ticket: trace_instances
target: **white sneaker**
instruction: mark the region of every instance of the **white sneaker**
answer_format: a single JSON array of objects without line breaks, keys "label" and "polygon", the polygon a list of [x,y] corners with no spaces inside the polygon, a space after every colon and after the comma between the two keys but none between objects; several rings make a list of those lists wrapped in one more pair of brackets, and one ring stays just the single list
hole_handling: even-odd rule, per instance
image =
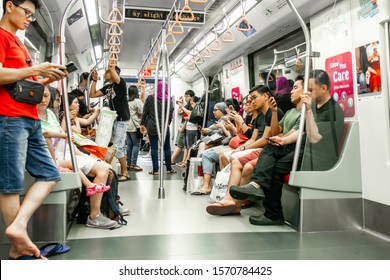
[{"label": "white sneaker", "polygon": [[95,219],[91,219],[90,216],[88,216],[86,226],[89,227],[94,228],[109,229],[117,226],[118,224],[117,222],[110,219],[106,217],[101,214],[99,214]]},{"label": "white sneaker", "polygon": [[130,211],[129,209],[124,208],[120,207],[119,209],[121,214],[124,216],[129,216],[131,212]]}]

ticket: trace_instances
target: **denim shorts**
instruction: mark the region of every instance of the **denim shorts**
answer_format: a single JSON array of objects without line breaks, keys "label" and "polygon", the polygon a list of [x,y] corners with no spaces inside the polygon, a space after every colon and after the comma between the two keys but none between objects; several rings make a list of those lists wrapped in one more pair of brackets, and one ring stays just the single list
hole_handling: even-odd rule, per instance
[{"label": "denim shorts", "polygon": [[49,153],[46,143],[42,135],[41,125],[40,121],[22,117],[14,117],[0,116],[0,171],[0,193],[19,193],[23,191],[24,187],[24,181],[25,169],[29,172],[31,176],[35,177],[37,181],[61,181],[60,174],[52,158]]},{"label": "denim shorts", "polygon": [[117,119],[114,123],[113,127],[113,131],[112,140],[114,146],[117,147],[116,153],[116,157],[119,159],[123,157],[127,154],[127,150],[126,141],[127,136],[126,132],[130,121],[117,121]]}]

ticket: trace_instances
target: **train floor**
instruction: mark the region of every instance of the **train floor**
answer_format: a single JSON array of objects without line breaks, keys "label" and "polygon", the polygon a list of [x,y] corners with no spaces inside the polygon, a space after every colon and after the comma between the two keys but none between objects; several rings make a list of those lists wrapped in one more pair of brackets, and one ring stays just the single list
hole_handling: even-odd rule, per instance
[{"label": "train floor", "polygon": [[[124,207],[130,209],[131,215],[126,217],[128,224],[113,230],[94,229],[75,223],[71,227],[66,244],[71,247],[71,251],[50,258],[54,260],[147,260],[155,259],[166,260],[185,260],[232,259],[261,259],[282,260],[313,259],[317,260],[372,259],[390,259],[390,240],[364,231],[312,233],[298,233],[287,225],[279,226],[254,226],[249,223],[249,216],[260,212],[254,207],[242,210],[240,215],[219,217],[208,215],[205,209],[210,202],[209,196],[195,196],[182,191],[183,181],[181,174],[185,168],[174,167],[179,173],[164,176],[165,199],[158,199],[159,177],[147,174],[152,169],[150,160],[141,156],[138,163],[144,168],[144,172],[130,172],[132,180],[120,183],[119,190]],[[6,258],[9,245],[0,245],[0,259]]]}]

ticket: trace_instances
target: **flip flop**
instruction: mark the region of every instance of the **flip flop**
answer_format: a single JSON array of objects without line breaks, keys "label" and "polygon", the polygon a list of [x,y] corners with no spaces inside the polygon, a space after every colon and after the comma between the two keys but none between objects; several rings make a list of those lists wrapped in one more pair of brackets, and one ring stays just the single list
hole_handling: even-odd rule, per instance
[{"label": "flip flop", "polygon": [[[119,174],[118,177],[119,177],[118,181],[121,182],[127,181],[131,180],[131,177],[128,175]],[[125,177],[125,179],[122,179],[122,177]]]},{"label": "flip flop", "polygon": [[18,258],[12,258],[10,256],[8,260],[43,260],[42,256],[37,257],[33,256],[21,255],[23,256],[16,257]]},{"label": "flip flop", "polygon": [[211,193],[211,191],[206,191],[202,189],[200,189],[197,191],[192,193],[192,195],[210,195]]},{"label": "flip flop", "polygon": [[175,174],[178,172],[176,170],[172,169],[170,170],[169,171],[168,169],[167,174]]},{"label": "flip flop", "polygon": [[143,170],[140,166],[136,165],[134,165],[134,167],[133,165],[131,169],[135,171],[143,171]]},{"label": "flip flop", "polygon": [[48,257],[65,253],[69,251],[70,251],[70,247],[59,243],[50,243],[45,245],[40,248],[41,254],[41,256],[46,257]]},{"label": "flip flop", "polygon": [[240,215],[240,212],[237,206],[235,205],[224,205],[219,202],[216,203],[212,204],[210,204],[206,209],[207,213],[211,215],[223,216],[224,215]]}]

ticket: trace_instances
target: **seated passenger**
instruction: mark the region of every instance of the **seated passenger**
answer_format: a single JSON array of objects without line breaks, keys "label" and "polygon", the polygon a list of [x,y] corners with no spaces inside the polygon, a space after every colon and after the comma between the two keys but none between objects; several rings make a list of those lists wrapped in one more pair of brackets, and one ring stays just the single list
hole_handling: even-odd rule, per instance
[{"label": "seated passenger", "polygon": [[[262,148],[268,144],[267,138],[272,135],[271,132],[271,123],[272,111],[270,107],[270,100],[275,100],[269,96],[270,94],[268,87],[260,85],[253,87],[250,91],[250,97],[252,101],[252,105],[260,111],[255,121],[252,137],[244,144],[236,150],[238,155],[243,152],[237,152],[250,150],[252,151],[232,160],[231,166],[231,170],[229,178],[228,187],[234,184],[244,183],[250,177],[253,170],[252,165],[255,165]],[[216,203],[209,205],[206,209],[207,212],[212,215],[225,215],[240,212],[241,206],[241,202],[233,199],[228,192],[222,200]],[[280,110],[276,110],[276,121],[283,118],[283,114]],[[243,169],[246,163],[248,164],[247,168]]]},{"label": "seated passenger", "polygon": [[[230,193],[234,198],[242,200],[248,199],[255,200],[264,199],[263,203],[265,210],[264,214],[250,217],[250,223],[257,225],[280,225],[284,224],[284,220],[281,200],[283,181],[283,177],[291,171],[294,154],[295,144],[298,134],[294,127],[286,135],[271,137],[272,144],[265,148],[261,154],[252,177],[252,181],[247,185],[241,187],[235,186],[231,186]],[[309,94],[302,94],[302,98],[297,108],[300,108],[300,104],[304,101],[308,108],[306,115],[307,119],[306,124],[306,131],[308,139],[310,143],[319,143],[330,136],[325,134],[321,135],[318,128],[316,121],[331,121],[333,117],[336,119],[343,119],[340,106],[332,99],[329,92],[330,86],[330,79],[326,72],[322,70],[315,70],[311,72],[309,79]],[[342,130],[342,124],[337,128],[338,134],[333,136],[341,138]],[[315,107],[311,107],[311,95],[317,103]],[[312,112],[313,108],[316,112],[315,118]],[[291,114],[286,113],[286,119]],[[289,123],[285,121],[285,126]],[[302,146],[301,153],[304,150]]]},{"label": "seated passenger", "polygon": [[[229,136],[230,136],[230,132],[225,128],[224,124],[225,122],[228,118],[226,115],[228,110],[227,106],[225,102],[220,102],[214,105],[214,107],[213,112],[214,116],[217,120],[215,123],[206,128],[202,128],[200,133],[204,136],[210,136],[216,134],[218,134],[224,137]],[[213,143],[207,144],[203,142],[199,145],[198,154],[198,158],[202,153],[203,151],[217,145],[217,143]]]},{"label": "seated passenger", "polygon": [[82,127],[85,127],[90,125],[95,121],[98,116],[100,112],[100,108],[93,108],[89,111],[92,113],[86,118],[82,118],[78,117],[79,113],[80,105],[79,100],[76,95],[70,94],[68,96],[69,107],[69,111],[72,113],[73,112],[77,115],[72,124],[72,131],[78,133],[82,134]]},{"label": "seated passenger", "polygon": [[[207,150],[202,153],[203,181],[203,186],[197,194],[209,194],[211,191],[211,179],[213,172],[213,164],[219,161],[219,155],[233,150],[232,146],[236,148],[241,144],[246,142],[252,135],[252,127],[255,120],[258,114],[258,110],[254,108],[251,104],[251,102],[244,99],[244,110],[247,115],[244,122],[242,117],[237,112],[241,108],[233,108],[238,110],[232,110],[228,113],[235,122],[235,126],[228,120],[225,121],[225,127],[231,126],[238,130],[238,135],[234,136],[229,142],[229,145],[221,145],[211,148]],[[231,133],[233,130],[231,128]]]},{"label": "seated passenger", "polygon": [[[90,214],[88,217],[86,226],[97,228],[112,228],[117,226],[117,222],[109,219],[100,213],[100,209],[102,197],[102,192],[107,191],[109,187],[105,186],[109,173],[110,165],[95,158],[86,155],[78,151],[74,145],[76,153],[76,158],[80,171],[80,175],[84,184],[85,182],[88,186],[87,195],[90,196]],[[41,120],[43,135],[48,138],[60,138],[60,140],[53,140],[53,147],[55,148],[56,160],[60,166],[71,169],[72,168],[72,164],[70,160],[69,143],[64,142],[67,135],[62,129],[53,112],[45,107],[49,104],[50,94],[48,87],[46,85],[44,97],[39,107],[39,116]],[[95,178],[92,184],[84,175],[84,174]]]}]

